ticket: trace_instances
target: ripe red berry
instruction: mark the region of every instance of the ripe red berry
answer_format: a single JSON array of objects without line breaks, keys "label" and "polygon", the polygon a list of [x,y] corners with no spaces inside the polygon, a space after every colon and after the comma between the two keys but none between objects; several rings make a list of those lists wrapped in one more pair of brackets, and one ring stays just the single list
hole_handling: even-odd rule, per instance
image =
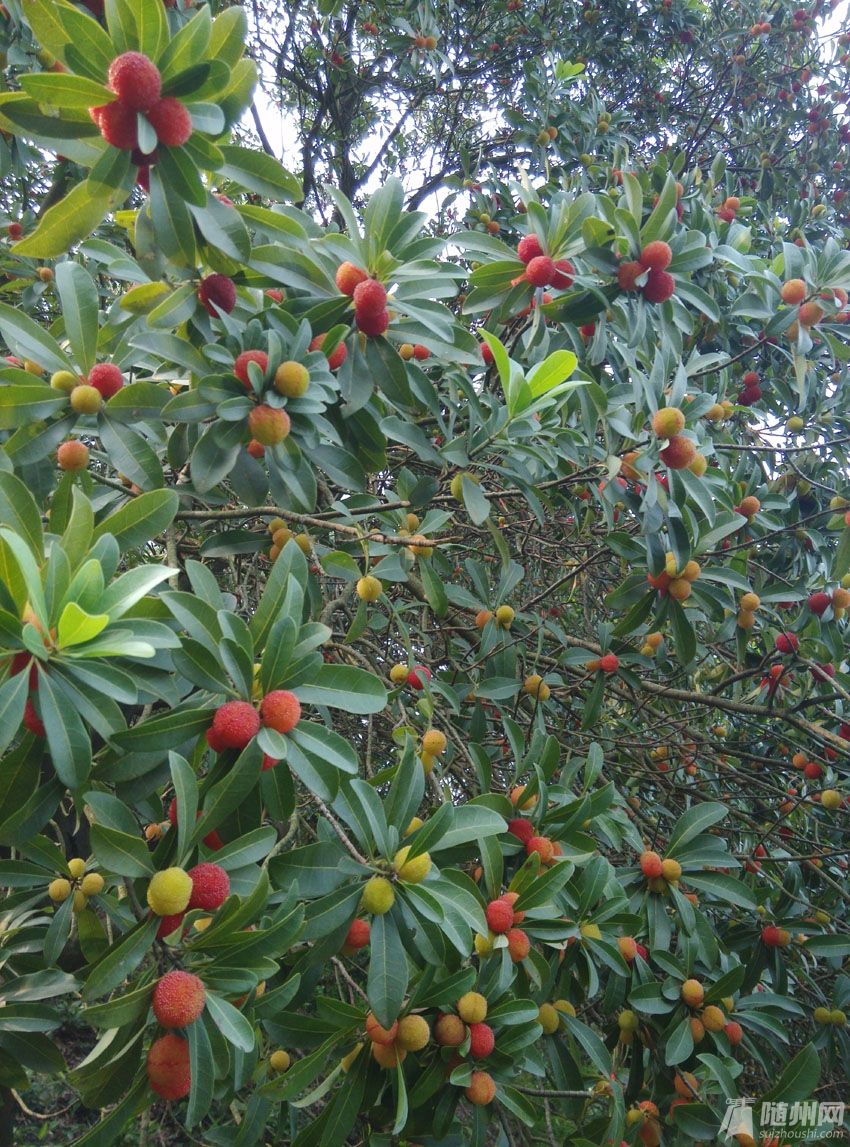
[{"label": "ripe red berry", "polygon": [[187,872],[192,881],[192,889],[188,909],[203,909],[209,911],[215,911],[229,896],[230,884],[227,872],[217,864],[206,862],[197,865]]},{"label": "ripe red berry", "polygon": [[292,692],[285,690],[275,690],[265,695],[260,706],[260,717],[263,725],[283,734],[290,733],[297,725],[301,716],[301,706],[299,700]]},{"label": "ripe red berry", "polygon": [[61,444],[57,451],[57,463],[62,470],[72,473],[80,472],[87,469],[89,461],[89,449],[84,443],[78,440],[70,440]]},{"label": "ripe red berry", "polygon": [[773,925],[768,925],[762,929],[761,936],[762,941],[766,947],[784,947],[787,943],[787,933],[785,930]]},{"label": "ripe red berry", "polygon": [[556,271],[554,262],[549,256],[541,255],[531,259],[527,265],[525,274],[528,281],[533,287],[544,287],[551,284]]},{"label": "ripe red berry", "polygon": [[146,1064],[147,1075],[152,1090],[164,1100],[177,1100],[187,1095],[191,1087],[191,1077],[188,1041],[177,1035],[170,1033],[154,1041],[148,1052]]},{"label": "ripe red berry", "polygon": [[620,288],[625,291],[633,291],[638,289],[637,283],[637,279],[641,276],[645,274],[647,269],[638,261],[627,261],[620,264],[618,271],[618,284]]},{"label": "ripe red berry", "polygon": [[529,821],[522,818],[515,818],[508,821],[507,830],[509,832],[524,843],[527,843],[534,835],[534,829],[532,825]]},{"label": "ripe red berry", "polygon": [[777,635],[775,642],[775,647],[777,651],[783,654],[790,654],[796,652],[799,646],[799,640],[795,634],[786,631]]},{"label": "ripe red berry", "polygon": [[291,420],[285,410],[269,406],[265,404],[260,404],[250,411],[247,422],[250,436],[265,447],[279,444],[288,436],[291,426]]},{"label": "ripe red berry", "polygon": [[823,774],[823,767],[816,762],[809,761],[804,767],[803,771],[805,778],[812,780],[819,779]]},{"label": "ripe red berry", "polygon": [[141,53],[132,51],[122,54],[113,60],[108,71],[108,84],[122,103],[135,111],[147,112],[159,101],[161,88],[161,77],[158,68],[148,57]]},{"label": "ripe red berry", "polygon": [[670,246],[665,242],[657,240],[647,244],[641,252],[639,261],[644,267],[659,271],[665,271],[672,261],[672,252]]},{"label": "ripe red berry", "polygon": [[165,974],[157,983],[152,998],[152,1007],[156,1020],[161,1026],[171,1028],[185,1028],[199,1018],[205,1007],[205,989],[202,980],[196,975],[180,970],[172,970]]},{"label": "ripe red berry", "polygon": [[616,672],[619,667],[619,660],[617,656],[613,654],[605,654],[600,660],[600,669],[605,673],[611,674]]},{"label": "ripe red berry", "polygon": [[124,379],[120,370],[116,365],[108,363],[94,365],[88,376],[87,383],[96,388],[105,400],[110,398],[123,388]]},{"label": "ripe red berry", "polygon": [[512,905],[501,899],[490,901],[485,911],[486,920],[490,931],[498,934],[508,932],[514,923],[514,911]]},{"label": "ripe red berry", "polygon": [[481,354],[483,360],[486,365],[491,365],[494,361],[494,357],[493,352],[489,344],[482,342],[480,345]]},{"label": "ripe red berry", "polygon": [[161,917],[159,926],[156,934],[156,938],[161,940],[165,939],[177,930],[183,921],[185,913],[180,913],[173,915],[165,916]]},{"label": "ripe red berry", "polygon": [[375,279],[366,278],[355,286],[352,293],[352,297],[355,307],[356,317],[378,316],[386,311],[387,293],[383,285]]},{"label": "ripe red berry", "polygon": [[225,748],[243,750],[258,732],[260,727],[260,717],[253,705],[242,701],[230,701],[219,707],[214,715],[212,729],[219,741]]},{"label": "ripe red berry", "polygon": [[253,458],[259,459],[265,456],[265,447],[260,443],[252,439],[248,444],[246,448],[247,453]]},{"label": "ripe red berry", "polygon": [[122,150],[132,150],[138,147],[137,121],[136,112],[126,105],[117,100],[112,103],[89,109],[89,113],[107,143]]},{"label": "ripe red berry", "polygon": [[420,361],[427,360],[430,356],[431,352],[427,347],[421,344],[415,344],[413,350],[413,356],[415,360]]},{"label": "ripe red berry", "polygon": [[370,938],[370,926],[369,922],[358,918],[352,921],[347,934],[343,947],[350,952],[358,951],[368,945]]},{"label": "ripe red berry", "polygon": [[742,377],[742,384],[744,388],[753,387],[757,387],[760,381],[760,377],[756,371],[747,371]]},{"label": "ripe red berry", "polygon": [[[340,342],[328,359],[328,366],[330,370],[336,370],[344,363],[347,357],[347,349],[344,343]],[[326,334],[323,333],[314,337],[310,344],[310,350],[321,350]]]},{"label": "ripe red berry", "polygon": [[520,239],[517,250],[517,256],[523,263],[528,264],[531,260],[544,254],[542,246],[538,237],[534,234],[529,234]]},{"label": "ripe red berry", "polygon": [[376,337],[385,333],[389,325],[389,314],[387,310],[384,310],[375,314],[371,313],[363,313],[359,311],[355,311],[355,322],[358,330],[369,337]]},{"label": "ripe red berry", "polygon": [[251,389],[251,384],[248,369],[249,363],[253,362],[257,364],[264,375],[268,367],[268,355],[262,350],[250,350],[239,353],[234,363],[233,373],[246,388]]},{"label": "ripe red berry", "polygon": [[526,843],[526,853],[530,856],[536,852],[543,863],[548,863],[552,861],[554,857],[554,849],[552,841],[549,838],[541,836],[532,836]]},{"label": "ripe red berry", "polygon": [[816,592],[809,596],[807,605],[810,611],[820,617],[832,604],[832,599],[829,594],[822,592]]},{"label": "ripe red berry", "polygon": [[23,717],[23,723],[26,728],[35,735],[43,738],[46,734],[45,726],[39,717],[34,705],[32,699],[28,699],[25,706]]},{"label": "ripe red berry", "polygon": [[341,293],[351,297],[359,284],[369,279],[368,273],[346,260],[338,267],[335,278],[336,284]]},{"label": "ripe red berry", "polygon": [[217,317],[219,312],[215,308],[217,307],[226,313],[232,313],[236,303],[236,287],[232,280],[224,275],[216,273],[202,279],[199,286],[198,297],[201,303],[212,317]]},{"label": "ripe red berry", "polygon": [[413,689],[417,691],[422,690],[431,678],[430,670],[426,667],[421,665],[415,665],[409,672],[407,676],[407,684]]},{"label": "ripe red berry", "polygon": [[569,288],[573,284],[575,272],[575,268],[569,260],[564,259],[555,262],[555,272],[552,277],[550,285],[554,288],[564,290]]},{"label": "ripe red berry", "polygon": [[675,279],[667,272],[652,269],[649,273],[648,279],[643,289],[643,295],[647,302],[655,304],[662,303],[671,297],[675,291]]},{"label": "ripe red berry", "polygon": [[192,124],[190,114],[186,106],[174,97],[165,97],[157,102],[147,113],[148,121],[155,131],[159,144],[170,147],[182,147],[192,135]]},{"label": "ripe red berry", "polygon": [[640,858],[640,866],[642,874],[648,879],[656,878],[661,876],[663,871],[661,857],[655,851],[645,851]]},{"label": "ripe red berry", "polygon": [[14,240],[17,240],[21,238],[23,233],[23,227],[19,222],[13,221],[8,224],[7,228],[7,232],[10,238]]},{"label": "ripe red berry", "polygon": [[737,396],[737,403],[740,405],[751,406],[761,399],[762,395],[761,389],[757,386],[744,388]]},{"label": "ripe red berry", "polygon": [[485,1058],[493,1052],[495,1045],[495,1036],[489,1025],[483,1022],[468,1024],[470,1040],[470,1056],[474,1058]]}]

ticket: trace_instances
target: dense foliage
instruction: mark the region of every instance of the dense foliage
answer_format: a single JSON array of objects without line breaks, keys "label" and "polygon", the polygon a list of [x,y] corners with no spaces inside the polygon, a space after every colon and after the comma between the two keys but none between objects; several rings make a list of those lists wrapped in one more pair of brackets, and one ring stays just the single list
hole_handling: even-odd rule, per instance
[{"label": "dense foliage", "polygon": [[[592,6],[402,4],[289,6],[284,20],[225,4],[163,5],[161,0],[9,0],[2,16],[7,86],[0,96],[5,224],[0,415],[0,1144],[69,1103],[82,1145],[147,1141],[219,1144],[691,1144],[717,1141],[728,1100],[842,1102],[850,1069],[848,835],[850,488],[847,477],[850,254],[843,213],[845,37],[815,8]],[[302,160],[292,175],[244,129],[259,70],[296,121]],[[807,1127],[813,1142],[835,1126],[825,1111]],[[436,217],[414,208],[439,191]]]}]

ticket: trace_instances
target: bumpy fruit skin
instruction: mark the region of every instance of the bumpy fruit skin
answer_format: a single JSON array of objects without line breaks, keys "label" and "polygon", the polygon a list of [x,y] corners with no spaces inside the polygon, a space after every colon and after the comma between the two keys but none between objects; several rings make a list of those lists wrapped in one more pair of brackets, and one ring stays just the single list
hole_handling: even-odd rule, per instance
[{"label": "bumpy fruit skin", "polygon": [[[347,349],[344,343],[340,343],[328,357],[328,366],[330,370],[338,370],[346,360],[348,353]],[[326,334],[322,333],[314,337],[310,344],[310,350],[321,350]]]},{"label": "bumpy fruit skin", "polygon": [[702,984],[695,979],[691,978],[686,980],[682,985],[681,992],[682,999],[687,1006],[692,1008],[701,1007],[704,997],[704,989]]},{"label": "bumpy fruit skin", "polygon": [[174,970],[165,974],[157,983],[152,998],[152,1006],[155,1018],[161,1026],[169,1028],[184,1028],[197,1020],[204,1010],[205,1002],[205,988],[203,982],[196,975],[180,970]]},{"label": "bumpy fruit skin", "polygon": [[123,104],[135,111],[147,112],[159,101],[161,89],[161,78],[158,68],[148,57],[139,52],[129,51],[115,58],[110,65],[108,72],[108,85]]},{"label": "bumpy fruit skin", "polygon": [[344,954],[349,955],[360,950],[369,944],[371,928],[368,922],[358,918],[351,923],[342,948]]},{"label": "bumpy fruit skin", "polygon": [[473,1072],[469,1085],[465,1089],[466,1098],[473,1106],[484,1106],[492,1102],[496,1094],[496,1084],[490,1075],[485,1072]]},{"label": "bumpy fruit skin", "polygon": [[218,317],[217,307],[225,313],[231,313],[235,306],[237,297],[235,284],[229,277],[216,273],[203,278],[199,284],[198,299],[211,316]]},{"label": "bumpy fruit skin", "polygon": [[662,863],[662,875],[665,880],[671,883],[679,880],[682,874],[682,869],[680,864],[676,860],[670,859],[665,859]]},{"label": "bumpy fruit skin", "polygon": [[350,262],[345,260],[338,268],[335,277],[336,286],[342,294],[352,297],[358,285],[369,279],[368,273]]},{"label": "bumpy fruit skin", "polygon": [[495,1047],[495,1037],[491,1028],[485,1022],[469,1024],[470,1046],[470,1055],[474,1058],[485,1058],[491,1054]]},{"label": "bumpy fruit skin", "polygon": [[411,846],[405,846],[395,854],[393,861],[393,868],[401,881],[413,884],[421,882],[428,874],[432,866],[432,862],[429,853],[422,853],[409,860],[407,858],[411,850]]},{"label": "bumpy fruit skin", "polygon": [[490,931],[499,934],[508,932],[513,925],[514,919],[513,906],[506,901],[499,899],[490,902],[487,906],[485,914]]},{"label": "bumpy fruit skin", "polygon": [[358,597],[364,602],[371,603],[377,600],[381,595],[383,588],[382,584],[378,578],[372,575],[367,575],[358,579],[356,586],[356,592]]},{"label": "bumpy fruit skin", "polygon": [[367,1034],[373,1043],[384,1045],[390,1045],[395,1039],[398,1032],[399,1025],[397,1021],[388,1028],[383,1027],[371,1012],[366,1016],[365,1029]]},{"label": "bumpy fruit skin", "polygon": [[177,1035],[170,1033],[154,1041],[148,1052],[146,1064],[147,1075],[152,1090],[163,1099],[176,1100],[185,1096],[190,1092],[191,1080],[188,1041]]},{"label": "bumpy fruit skin", "polygon": [[707,1031],[715,1033],[719,1032],[724,1029],[726,1022],[726,1018],[722,1010],[715,1005],[709,1005],[702,1012],[701,1019]]},{"label": "bumpy fruit skin", "polygon": [[352,293],[352,297],[357,317],[376,317],[386,312],[387,292],[383,285],[375,279],[366,278],[355,286]]},{"label": "bumpy fruit skin", "polygon": [[660,459],[671,469],[677,470],[686,468],[692,463],[697,452],[696,447],[693,441],[681,435],[675,435],[670,438],[666,447],[660,451]]},{"label": "bumpy fruit skin", "polygon": [[124,384],[124,379],[120,370],[116,365],[108,363],[94,365],[88,376],[87,383],[99,391],[105,401],[121,390]]},{"label": "bumpy fruit skin", "polygon": [[519,839],[525,844],[534,836],[534,829],[531,823],[523,818],[512,818],[507,825],[507,831]]},{"label": "bumpy fruit skin", "polygon": [[423,735],[421,744],[423,750],[433,755],[440,755],[446,750],[447,744],[447,739],[445,735],[441,730],[435,729],[429,729]]},{"label": "bumpy fruit skin", "polygon": [[790,943],[791,937],[787,930],[771,925],[764,927],[761,933],[762,942],[766,947],[781,948],[785,947]]},{"label": "bumpy fruit skin", "polygon": [[404,1050],[413,1052],[421,1050],[426,1046],[430,1038],[430,1028],[424,1017],[420,1015],[409,1015],[402,1018],[398,1023],[398,1030],[396,1038],[397,1045]]},{"label": "bumpy fruit skin", "polygon": [[534,287],[544,287],[551,284],[556,272],[555,262],[548,256],[539,254],[527,262],[525,275],[529,283]]},{"label": "bumpy fruit skin", "polygon": [[560,1019],[558,1011],[551,1003],[542,1003],[538,1011],[538,1020],[542,1027],[545,1034],[550,1035],[554,1034],[558,1030],[560,1023]]},{"label": "bumpy fruit skin", "polygon": [[658,438],[671,438],[685,428],[685,415],[677,406],[659,409],[652,418],[652,429]]},{"label": "bumpy fruit skin", "polygon": [[55,903],[62,903],[71,895],[72,889],[71,883],[65,878],[57,878],[48,884],[48,894],[51,900]]},{"label": "bumpy fruit skin", "polygon": [[503,628],[510,628],[515,618],[515,612],[513,608],[507,605],[502,605],[497,608],[495,612],[495,620],[497,625]]},{"label": "bumpy fruit skin", "polygon": [[826,789],[821,794],[821,806],[828,811],[834,811],[841,807],[842,801],[841,795],[837,790],[831,789]]},{"label": "bumpy fruit skin", "polygon": [[265,695],[260,706],[260,717],[263,725],[273,729],[282,734],[287,734],[293,731],[301,719],[301,706],[297,697],[291,692],[287,690],[275,690]]},{"label": "bumpy fruit skin", "polygon": [[457,1009],[459,1017],[468,1024],[481,1023],[486,1019],[488,1008],[487,999],[478,992],[471,991],[464,994],[458,1002]]},{"label": "bumpy fruit skin", "polygon": [[109,144],[121,150],[135,150],[138,146],[137,113],[122,102],[116,100],[112,103],[89,109],[90,116],[99,129],[104,140]]},{"label": "bumpy fruit skin", "polygon": [[407,681],[408,673],[408,667],[400,663],[391,667],[389,674],[389,679],[395,684],[400,684]]},{"label": "bumpy fruit skin", "polygon": [[638,1030],[639,1026],[639,1019],[635,1012],[631,1010],[624,1010],[618,1017],[618,1025],[621,1031],[628,1032],[634,1032]]},{"label": "bumpy fruit skin", "polygon": [[408,685],[416,691],[422,690],[431,678],[430,670],[426,666],[416,665],[407,673],[406,681]]},{"label": "bumpy fruit skin", "polygon": [[227,872],[217,864],[206,862],[197,865],[190,870],[188,874],[192,882],[192,890],[188,905],[189,909],[203,909],[209,911],[214,911],[223,904],[229,895],[230,883]]},{"label": "bumpy fruit skin", "polygon": [[184,912],[188,906],[192,892],[192,880],[186,871],[177,866],[156,872],[152,877],[147,890],[147,902],[154,914],[163,917],[176,915]]},{"label": "bumpy fruit skin", "polygon": [[689,1072],[677,1073],[674,1078],[674,1088],[676,1092],[681,1098],[693,1100],[693,1094],[699,1090],[699,1082],[695,1076]]},{"label": "bumpy fruit skin", "polygon": [[384,1045],[372,1042],[371,1051],[373,1058],[380,1067],[388,1069],[394,1068],[405,1059],[407,1055],[407,1051],[396,1044]]},{"label": "bumpy fruit skin", "polygon": [[67,370],[62,370],[52,373],[50,380],[50,385],[53,389],[69,393],[80,383],[80,377]]},{"label": "bumpy fruit skin", "polygon": [[98,413],[102,405],[102,396],[96,388],[87,384],[81,384],[74,387],[70,395],[70,404],[73,411],[80,414],[92,415]]},{"label": "bumpy fruit skin", "polygon": [[803,302],[808,292],[805,282],[801,279],[797,278],[786,281],[780,289],[780,296],[783,302],[789,305],[797,305]]},{"label": "bumpy fruit skin", "polygon": [[573,284],[575,273],[575,267],[569,260],[563,259],[555,262],[555,271],[552,277],[550,286],[560,290],[566,290]]},{"label": "bumpy fruit skin", "polygon": [[282,1049],[278,1049],[273,1052],[269,1058],[269,1065],[272,1071],[280,1074],[287,1071],[291,1063],[291,1058],[289,1053]]},{"label": "bumpy fruit skin", "polygon": [[157,939],[163,940],[172,935],[180,926],[184,917],[184,912],[171,915],[166,915],[162,917],[156,935]]},{"label": "bumpy fruit skin", "polygon": [[365,912],[372,915],[382,915],[389,911],[395,901],[395,891],[389,880],[380,876],[373,876],[365,885],[362,898],[362,907]]},{"label": "bumpy fruit skin", "polygon": [[665,242],[657,240],[646,245],[641,252],[639,261],[646,268],[661,272],[666,271],[672,260],[672,252],[670,246]]},{"label": "bumpy fruit skin", "polygon": [[653,304],[660,304],[672,297],[675,291],[675,281],[672,275],[665,271],[650,270],[648,278],[643,290],[643,296],[646,301]]},{"label": "bumpy fruit skin", "polygon": [[775,647],[778,652],[784,654],[790,654],[796,652],[799,646],[799,640],[795,634],[788,632],[778,634],[775,640]]},{"label": "bumpy fruit skin", "polygon": [[279,444],[288,436],[291,426],[289,415],[284,410],[261,404],[250,411],[248,418],[248,429],[252,438],[266,447]]},{"label": "bumpy fruit skin", "polygon": [[244,750],[260,730],[260,717],[253,705],[243,701],[230,701],[219,707],[214,716],[211,731],[222,748]]},{"label": "bumpy fruit skin", "polygon": [[448,1047],[458,1047],[465,1041],[467,1032],[466,1025],[458,1016],[450,1014],[439,1015],[434,1027],[434,1039],[439,1046]]},{"label": "bumpy fruit skin", "polygon": [[78,880],[85,873],[86,863],[84,859],[79,857],[73,857],[68,862],[68,868],[73,878]]},{"label": "bumpy fruit skin", "polygon": [[376,314],[355,312],[355,323],[359,331],[368,337],[377,337],[384,334],[389,326],[389,313],[386,309]]},{"label": "bumpy fruit skin", "polygon": [[743,1039],[743,1030],[740,1024],[735,1021],[728,1021],[725,1025],[723,1029],[730,1043],[734,1047],[741,1043]]},{"label": "bumpy fruit skin", "polygon": [[609,674],[617,672],[619,665],[619,660],[617,656],[613,654],[605,654],[599,661],[599,667],[604,673]]},{"label": "bumpy fruit skin", "polygon": [[190,113],[184,104],[173,97],[165,97],[157,102],[147,113],[147,118],[154,130],[160,144],[169,147],[181,147],[190,139],[193,130]]},{"label": "bumpy fruit skin", "polygon": [[87,897],[99,895],[102,891],[105,885],[104,877],[100,873],[92,872],[84,876],[81,881],[80,888],[81,892]]},{"label": "bumpy fruit skin", "polygon": [[67,472],[76,473],[87,469],[89,461],[89,449],[84,443],[78,440],[71,440],[61,444],[57,451],[57,462],[60,468]]},{"label": "bumpy fruit skin", "polygon": [[517,256],[523,263],[528,264],[531,260],[544,254],[542,247],[538,238],[535,234],[529,234],[520,239],[517,250]]},{"label": "bumpy fruit skin", "polygon": [[637,261],[626,261],[621,263],[618,269],[618,285],[622,291],[634,291],[638,289],[637,280],[646,273],[647,268],[643,266],[641,262]]},{"label": "bumpy fruit skin", "polygon": [[618,938],[617,942],[620,953],[626,962],[630,963],[636,958],[637,952],[637,946],[636,941],[631,937],[626,936]]},{"label": "bumpy fruit skin", "polygon": [[233,372],[236,377],[247,389],[251,389],[252,385],[248,370],[249,365],[252,361],[258,365],[262,374],[266,372],[268,365],[268,355],[262,350],[250,350],[239,353],[234,363]]},{"label": "bumpy fruit skin", "polygon": [[540,836],[532,836],[526,843],[526,852],[530,857],[533,853],[537,853],[542,863],[547,864],[553,860],[555,854],[552,842],[549,838]]},{"label": "bumpy fruit skin", "polygon": [[660,856],[655,851],[647,851],[642,853],[639,861],[642,874],[648,879],[656,878],[661,876],[663,871],[663,863]]},{"label": "bumpy fruit skin", "polygon": [[309,371],[303,364],[290,360],[280,364],[275,372],[274,381],[274,388],[283,396],[289,398],[299,398],[307,391],[310,381]]}]

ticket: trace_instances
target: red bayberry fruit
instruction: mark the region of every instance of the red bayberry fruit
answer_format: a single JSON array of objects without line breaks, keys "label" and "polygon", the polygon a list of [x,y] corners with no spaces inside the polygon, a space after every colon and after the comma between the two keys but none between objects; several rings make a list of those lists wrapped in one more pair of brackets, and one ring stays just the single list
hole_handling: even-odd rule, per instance
[{"label": "red bayberry fruit", "polygon": [[550,285],[554,288],[564,290],[569,288],[573,284],[575,272],[575,268],[570,261],[566,259],[555,261],[555,272],[552,277]]},{"label": "red bayberry fruit", "polygon": [[650,270],[647,281],[643,288],[643,295],[647,302],[657,304],[664,302],[675,293],[675,280],[667,271]]},{"label": "red bayberry fruit", "polygon": [[514,913],[512,905],[502,899],[491,901],[487,906],[485,913],[489,930],[498,934],[508,932],[514,923]]},{"label": "red bayberry fruit", "polygon": [[186,106],[174,97],[165,97],[157,102],[147,113],[147,118],[156,133],[158,142],[162,145],[175,148],[183,146],[192,135],[192,124],[190,114]]},{"label": "red bayberry fruit", "polygon": [[522,818],[515,818],[508,821],[507,831],[525,843],[534,836],[534,829],[532,825],[529,821]]},{"label": "red bayberry fruit", "polygon": [[616,672],[619,667],[619,660],[617,656],[613,654],[605,654],[600,660],[599,664],[601,670],[605,673],[610,674]]},{"label": "red bayberry fruit", "polygon": [[138,147],[137,123],[136,112],[126,105],[117,100],[110,104],[89,109],[90,116],[98,127],[103,138],[111,145],[122,150],[132,150]]},{"label": "red bayberry fruit", "polygon": [[239,353],[234,363],[233,373],[246,388],[252,388],[248,370],[249,363],[254,362],[259,366],[262,373],[266,373],[268,366],[268,355],[263,350],[250,350]]},{"label": "red bayberry fruit", "polygon": [[368,273],[350,262],[345,260],[338,268],[335,277],[336,284],[341,293],[351,297],[358,285],[369,279]]},{"label": "red bayberry fruit", "polygon": [[517,256],[523,263],[528,264],[531,260],[544,254],[542,246],[538,237],[534,234],[529,234],[520,239],[517,250]]},{"label": "red bayberry fruit", "polygon": [[829,594],[822,592],[816,592],[809,596],[807,605],[810,611],[820,617],[832,605],[832,599]]},{"label": "red bayberry fruit", "polygon": [[343,952],[352,953],[360,950],[369,944],[370,938],[370,924],[366,921],[358,918],[352,921],[345,939],[343,946]]},{"label": "red bayberry fruit", "polygon": [[192,881],[192,889],[188,909],[203,909],[212,912],[222,905],[229,895],[230,883],[227,872],[217,864],[206,862],[197,865],[187,872]]},{"label": "red bayberry fruit", "polygon": [[260,718],[255,708],[246,701],[230,701],[219,707],[214,716],[212,729],[219,741],[225,748],[243,750],[258,732],[260,727]]},{"label": "red bayberry fruit", "polygon": [[777,635],[775,642],[775,647],[777,651],[783,654],[790,654],[796,652],[799,646],[799,640],[795,634],[786,631]]},{"label": "red bayberry fruit", "polygon": [[215,318],[218,314],[216,307],[226,313],[232,313],[236,303],[236,286],[230,278],[222,274],[214,273],[201,280],[198,292],[198,298],[207,311]]},{"label": "red bayberry fruit", "polygon": [[525,274],[528,281],[533,287],[544,287],[551,284],[556,271],[554,262],[549,256],[542,255],[533,257],[528,263]]},{"label": "red bayberry fruit", "polygon": [[141,53],[130,50],[115,58],[110,65],[108,72],[108,84],[122,103],[135,111],[147,112],[160,100],[161,78],[158,68],[148,57]]},{"label": "red bayberry fruit", "polygon": [[87,383],[96,388],[105,400],[110,398],[123,388],[124,379],[120,370],[116,365],[108,363],[94,365],[88,376]]},{"label": "red bayberry fruit", "polygon": [[201,979],[196,975],[180,970],[168,971],[158,982],[152,996],[152,1008],[157,1021],[161,1026],[171,1028],[183,1028],[188,1026],[202,1015],[205,1004],[205,988]]},{"label": "red bayberry fruit", "polygon": [[646,269],[639,261],[627,261],[620,264],[618,271],[618,284],[621,289],[625,291],[633,291],[638,289],[637,279],[646,273]]},{"label": "red bayberry fruit", "polygon": [[359,331],[369,337],[377,337],[385,333],[389,325],[389,314],[387,310],[376,313],[364,313],[358,310],[355,313],[355,323]]},{"label": "red bayberry fruit", "polygon": [[417,691],[424,689],[426,684],[431,678],[431,672],[427,667],[420,665],[415,665],[409,672],[407,676],[407,684],[413,689]]},{"label": "red bayberry fruit", "polygon": [[659,272],[665,271],[672,261],[672,252],[670,246],[665,242],[657,240],[647,244],[641,252],[639,261],[645,267]]},{"label": "red bayberry fruit", "polygon": [[285,690],[275,690],[265,695],[260,706],[260,717],[263,725],[273,729],[282,734],[290,733],[297,725],[301,716],[301,706],[299,700],[292,692]]},{"label": "red bayberry fruit", "polygon": [[148,1052],[146,1063],[146,1071],[151,1088],[160,1097],[167,1100],[177,1100],[187,1095],[191,1087],[191,1077],[188,1041],[177,1035],[170,1033],[154,1041]]},{"label": "red bayberry fruit", "polygon": [[470,1040],[470,1056],[474,1058],[485,1058],[493,1052],[495,1045],[495,1036],[489,1025],[483,1022],[468,1024]]},{"label": "red bayberry fruit", "polygon": [[[344,343],[339,343],[328,359],[328,363],[329,369],[334,370],[338,369],[345,361],[347,357],[347,349]],[[326,334],[323,333],[314,337],[310,345],[310,350],[321,350]]]},{"label": "red bayberry fruit", "polygon": [[367,278],[355,286],[352,295],[355,308],[356,316],[378,316],[386,311],[387,299],[387,292],[383,285],[375,279]]}]

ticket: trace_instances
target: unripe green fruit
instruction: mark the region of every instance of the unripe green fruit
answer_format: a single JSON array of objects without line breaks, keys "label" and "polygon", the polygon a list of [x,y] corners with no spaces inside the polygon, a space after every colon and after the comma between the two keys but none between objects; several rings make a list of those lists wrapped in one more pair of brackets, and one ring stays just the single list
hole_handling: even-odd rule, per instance
[{"label": "unripe green fruit", "polygon": [[477,486],[479,483],[479,479],[467,471],[454,476],[451,481],[450,486],[450,490],[453,497],[458,501],[462,501],[463,497],[462,486],[463,477]]},{"label": "unripe green fruit", "polygon": [[840,1009],[833,1009],[830,1013],[830,1023],[837,1026],[846,1026],[846,1015],[844,1011]]},{"label": "unripe green fruit", "polygon": [[637,1032],[639,1025],[639,1019],[635,1012],[631,1010],[624,1010],[618,1017],[618,1025],[621,1031],[628,1032]]},{"label": "unripe green fruit", "polygon": [[75,385],[70,395],[70,406],[76,413],[93,415],[99,412],[103,401],[100,392],[93,386],[86,384]]},{"label": "unripe green fruit", "polygon": [[79,377],[67,370],[61,370],[53,373],[50,380],[50,386],[54,389],[69,393],[77,386],[80,381]]},{"label": "unripe green fruit", "polygon": [[830,1010],[824,1007],[819,1007],[814,1010],[813,1017],[814,1021],[819,1024],[825,1025],[830,1023],[832,1014]]},{"label": "unripe green fruit", "polygon": [[797,416],[793,416],[787,420],[787,430],[792,433],[799,433],[804,429],[805,423],[801,417]]}]

